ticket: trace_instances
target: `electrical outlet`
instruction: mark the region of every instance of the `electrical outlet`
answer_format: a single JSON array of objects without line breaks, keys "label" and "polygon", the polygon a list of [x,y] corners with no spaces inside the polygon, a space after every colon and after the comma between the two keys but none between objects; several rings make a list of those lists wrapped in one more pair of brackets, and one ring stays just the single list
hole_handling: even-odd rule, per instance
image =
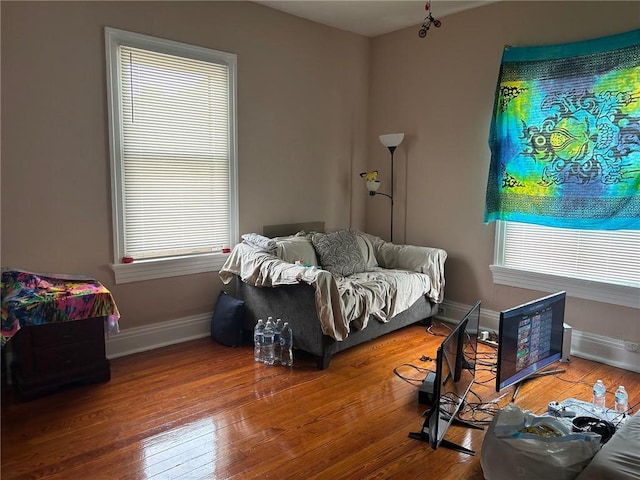
[{"label": "electrical outlet", "polygon": [[629,341],[624,341],[624,347],[627,351],[632,352],[638,352],[640,349],[640,344],[638,343],[633,342]]},{"label": "electrical outlet", "polygon": [[438,309],[437,315],[441,317],[447,317],[447,312],[446,307],[442,306],[439,306]]}]

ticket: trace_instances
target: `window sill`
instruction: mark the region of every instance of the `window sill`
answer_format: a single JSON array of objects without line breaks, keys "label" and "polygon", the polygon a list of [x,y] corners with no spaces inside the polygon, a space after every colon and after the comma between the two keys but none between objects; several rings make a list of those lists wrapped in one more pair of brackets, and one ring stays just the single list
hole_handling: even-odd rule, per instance
[{"label": "window sill", "polygon": [[640,289],[635,287],[585,280],[507,268],[497,265],[490,266],[493,277],[493,283],[551,293],[564,290],[568,296],[633,308],[640,308]]},{"label": "window sill", "polygon": [[131,263],[126,264],[122,263],[111,265],[115,275],[115,280],[116,284],[120,284],[178,276],[210,272],[219,271],[228,257],[228,254],[217,253],[211,254],[148,260],[141,260]]}]

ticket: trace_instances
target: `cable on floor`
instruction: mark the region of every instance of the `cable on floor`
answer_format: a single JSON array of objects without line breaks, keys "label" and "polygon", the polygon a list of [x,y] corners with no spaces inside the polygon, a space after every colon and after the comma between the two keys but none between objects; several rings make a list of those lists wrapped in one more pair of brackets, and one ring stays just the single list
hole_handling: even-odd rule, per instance
[{"label": "cable on floor", "polygon": [[[394,374],[403,380],[415,386],[421,386],[426,376],[429,372],[436,373],[431,370],[426,368],[407,363],[403,363],[393,369]],[[413,378],[407,377],[403,375],[398,371],[402,367],[409,367],[414,369],[420,373],[424,373],[424,376],[421,378]]]},{"label": "cable on floor", "polygon": [[437,326],[435,321],[432,324],[427,327],[426,332],[434,336],[445,337],[449,334],[447,333],[434,332],[432,329],[434,326],[441,327],[445,327],[450,333],[451,329],[452,328],[445,323],[441,322],[437,322]]}]

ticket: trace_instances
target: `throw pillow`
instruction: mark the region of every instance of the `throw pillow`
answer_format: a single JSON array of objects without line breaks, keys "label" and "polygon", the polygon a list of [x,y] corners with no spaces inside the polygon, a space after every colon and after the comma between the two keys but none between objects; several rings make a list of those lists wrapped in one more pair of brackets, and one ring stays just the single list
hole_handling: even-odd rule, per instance
[{"label": "throw pillow", "polygon": [[316,257],[316,253],[308,235],[294,235],[296,236],[274,238],[277,248],[275,255],[284,261],[290,263],[294,263],[300,260],[303,264],[307,264],[317,266],[318,262]]},{"label": "throw pillow", "polygon": [[312,235],[311,239],[322,268],[336,275],[343,276],[347,276],[365,271],[366,265],[365,260],[362,254],[355,234],[349,230],[342,230],[332,233],[317,233]]},{"label": "throw pillow", "polygon": [[242,331],[245,306],[245,302],[237,299],[228,294],[224,291],[220,291],[216,303],[211,323],[211,336],[217,342],[227,346],[239,346],[242,342]]}]

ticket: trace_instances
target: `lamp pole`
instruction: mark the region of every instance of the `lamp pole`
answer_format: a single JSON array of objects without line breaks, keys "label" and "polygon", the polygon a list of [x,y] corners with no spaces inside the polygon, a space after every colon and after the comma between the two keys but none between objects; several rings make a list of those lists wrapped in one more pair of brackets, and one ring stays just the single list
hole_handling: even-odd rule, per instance
[{"label": "lamp pole", "polygon": [[393,243],[393,230],[394,208],[394,197],[393,199],[394,191],[394,152],[397,147],[395,146],[389,146],[388,148],[390,152],[391,158],[391,178],[390,197],[391,203],[390,226],[390,242]]}]

